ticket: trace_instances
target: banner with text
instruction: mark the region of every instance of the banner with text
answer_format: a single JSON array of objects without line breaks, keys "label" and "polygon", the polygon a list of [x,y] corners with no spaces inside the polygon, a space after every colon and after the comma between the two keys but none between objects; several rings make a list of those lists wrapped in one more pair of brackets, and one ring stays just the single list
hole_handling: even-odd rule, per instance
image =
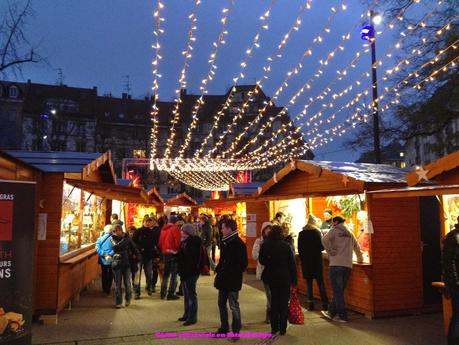
[{"label": "banner with text", "polygon": [[22,345],[31,344],[31,328],[33,308],[33,275],[34,241],[35,201],[35,183],[0,180],[0,344]]}]

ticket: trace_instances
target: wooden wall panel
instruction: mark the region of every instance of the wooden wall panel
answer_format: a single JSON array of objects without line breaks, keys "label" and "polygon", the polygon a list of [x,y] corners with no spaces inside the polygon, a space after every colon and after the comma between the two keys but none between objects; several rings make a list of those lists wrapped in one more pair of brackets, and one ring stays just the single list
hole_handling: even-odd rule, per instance
[{"label": "wooden wall panel", "polygon": [[335,195],[342,194],[353,194],[364,190],[364,183],[350,178],[345,186],[341,175],[324,171],[320,177],[316,177],[299,170],[295,170],[290,173],[265,193],[264,196],[309,195],[331,193]]},{"label": "wooden wall panel", "polygon": [[248,258],[248,270],[254,272],[256,268],[257,263],[252,257],[252,251],[254,243],[257,238],[261,236],[261,227],[264,222],[269,221],[269,203],[262,201],[256,201],[252,202],[246,202],[246,214],[256,214],[256,221],[257,237],[246,237],[246,242]]},{"label": "wooden wall panel", "polygon": [[388,315],[421,308],[423,304],[423,287],[419,203],[419,198],[411,198],[377,199],[369,199],[370,206],[369,215],[373,223],[374,231],[372,238],[372,259],[374,279],[374,307],[377,313]]},{"label": "wooden wall panel", "polygon": [[[374,316],[373,301],[372,265],[354,265],[352,271],[345,293],[345,298],[348,309],[363,313],[364,314],[369,317]],[[329,265],[328,260],[324,260],[324,280],[329,300],[333,297],[329,276]],[[301,271],[301,263],[298,257],[297,259],[298,287],[300,293],[306,294],[306,284]],[[314,281],[314,297],[320,300],[320,296],[318,288]]]},{"label": "wooden wall panel", "polygon": [[38,210],[38,213],[47,213],[47,223],[46,240],[41,241],[37,241],[37,254],[36,267],[37,277],[35,287],[35,311],[39,313],[42,312],[52,312],[56,310],[57,304],[58,276],[59,272],[58,267],[58,263],[60,243],[60,228],[62,200],[63,174],[53,173],[55,174],[45,174],[41,183],[39,197],[40,203],[43,207]]}]

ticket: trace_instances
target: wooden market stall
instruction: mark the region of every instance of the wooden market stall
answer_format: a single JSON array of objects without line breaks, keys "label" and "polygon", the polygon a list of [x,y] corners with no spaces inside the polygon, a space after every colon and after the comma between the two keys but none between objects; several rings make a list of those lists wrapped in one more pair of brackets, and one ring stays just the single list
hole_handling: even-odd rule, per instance
[{"label": "wooden market stall", "polygon": [[164,213],[169,216],[171,212],[175,212],[178,214],[186,213],[184,214],[196,216],[198,215],[198,203],[186,193],[181,193],[170,199],[165,202],[164,209]]},{"label": "wooden market stall", "polygon": [[214,215],[231,215],[234,220],[238,223],[239,235],[246,244],[248,257],[248,271],[252,273],[255,272],[257,262],[252,259],[252,249],[257,237],[261,236],[261,226],[263,222],[270,220],[269,215],[269,206],[267,202],[257,200],[252,196],[238,196],[238,197],[214,200],[206,200],[203,205],[204,208],[211,209]]},{"label": "wooden market stall", "polygon": [[119,209],[121,214],[123,212],[123,218],[127,226],[132,225],[137,228],[142,226],[144,216],[149,215],[154,215],[156,216],[163,213],[164,207],[164,201],[155,187],[153,187],[145,193],[145,197],[141,200],[128,202],[117,202],[114,208]]},{"label": "wooden market stall", "polygon": [[[405,314],[419,311],[424,307],[422,263],[421,253],[420,212],[419,200],[407,197],[402,197],[390,200],[374,198],[369,192],[383,189],[404,187],[405,183],[405,171],[391,166],[355,163],[301,161],[293,161],[278,172],[259,189],[258,199],[270,200],[271,217],[280,209],[291,220],[293,233],[298,233],[306,222],[306,217],[310,212],[321,218],[325,209],[332,209],[335,215],[342,215],[347,219],[346,224],[354,233],[365,250],[364,254],[365,260],[363,264],[354,264],[346,292],[346,300],[349,308],[362,313],[369,317]],[[297,260],[300,292],[305,292],[305,283],[301,273],[300,260]],[[330,295],[331,291],[328,276],[328,260],[325,258],[325,282]]]},{"label": "wooden market stall", "polygon": [[[421,226],[421,236],[424,285],[424,295],[429,295],[431,300],[441,297],[437,289],[441,289],[444,285],[441,280],[441,244],[447,233],[453,229],[459,215],[459,150],[432,163],[417,169],[407,174],[408,187],[383,190],[372,193],[372,199],[383,199],[391,202],[399,198],[409,198],[413,200],[418,200],[421,208],[421,217],[425,223],[424,230]],[[451,301],[443,297],[443,308],[445,331],[446,333],[451,317]]]},{"label": "wooden market stall", "polygon": [[94,248],[94,244],[105,224],[110,223],[111,199],[131,200],[148,200],[146,194],[139,189],[116,185],[110,153],[48,152],[0,151],[0,179],[23,181],[33,181],[37,183],[36,203],[37,207],[35,232],[36,236],[34,270],[34,313],[40,315],[51,314],[57,322],[57,313],[67,306],[73,300],[77,299],[81,290],[99,275],[98,258]]}]

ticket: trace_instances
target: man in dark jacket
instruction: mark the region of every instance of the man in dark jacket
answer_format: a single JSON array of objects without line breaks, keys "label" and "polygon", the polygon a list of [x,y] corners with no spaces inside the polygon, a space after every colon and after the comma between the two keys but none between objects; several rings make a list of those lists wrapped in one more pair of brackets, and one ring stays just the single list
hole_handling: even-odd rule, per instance
[{"label": "man in dark jacket", "polygon": [[223,234],[220,260],[216,268],[216,275],[214,285],[219,291],[218,296],[218,304],[221,324],[219,329],[217,330],[217,334],[225,334],[229,332],[229,328],[227,303],[228,301],[232,314],[232,333],[239,334],[241,327],[241,317],[238,299],[239,292],[242,287],[243,272],[247,269],[248,262],[246,246],[242,240],[238,237],[237,225],[235,221],[231,219],[227,219],[222,222],[222,232]]},{"label": "man in dark jacket", "polygon": [[264,241],[260,249],[259,258],[260,263],[264,266],[262,277],[263,282],[270,286],[271,298],[271,308],[270,313],[271,333],[275,335],[278,331],[282,335],[286,334],[288,314],[288,305],[291,285],[297,286],[296,264],[291,249],[287,242],[283,241],[282,227],[274,225],[266,241]]},{"label": "man in dark jacket", "polygon": [[446,287],[452,302],[452,317],[450,321],[448,333],[448,345],[459,345],[459,217],[457,218],[458,224],[456,224],[454,229],[447,234],[444,241],[443,252],[443,276]]},{"label": "man in dark jacket", "polygon": [[328,299],[323,278],[323,263],[322,252],[324,248],[321,241],[322,237],[321,232],[318,226],[319,219],[310,214],[308,218],[308,222],[301,232],[299,233],[298,244],[298,249],[301,262],[303,276],[307,284],[307,294],[308,310],[314,310],[313,295],[313,280],[315,279],[319,288],[322,304],[322,310],[328,310]]},{"label": "man in dark jacket", "polygon": [[158,251],[157,247],[159,235],[159,228],[153,226],[153,218],[148,217],[143,220],[143,226],[135,231],[133,235],[133,240],[141,254],[141,260],[139,264],[139,268],[135,277],[134,287],[135,293],[135,299],[139,299],[141,291],[140,285],[141,269],[143,267],[146,279],[146,287],[147,293],[151,296],[154,291],[158,276],[156,270],[156,276],[153,275],[153,261],[158,255]]},{"label": "man in dark jacket", "polygon": [[206,249],[208,255],[210,266],[210,267],[214,272],[216,266],[214,261],[213,261],[211,256],[212,250],[212,227],[211,227],[209,218],[205,215],[201,215],[200,220],[201,228],[201,232],[200,234],[203,245]]}]

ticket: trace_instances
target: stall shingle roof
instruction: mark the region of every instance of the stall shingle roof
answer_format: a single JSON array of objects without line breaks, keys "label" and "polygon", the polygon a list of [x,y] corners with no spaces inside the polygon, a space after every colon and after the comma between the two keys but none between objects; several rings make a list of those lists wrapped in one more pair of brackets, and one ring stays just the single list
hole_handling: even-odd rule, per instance
[{"label": "stall shingle roof", "polygon": [[44,172],[76,173],[81,172],[85,166],[100,157],[103,153],[68,152],[50,152],[28,151],[5,150],[4,152],[13,157],[19,160]]},{"label": "stall shingle roof", "polygon": [[405,183],[407,170],[401,169],[390,165],[384,164],[359,163],[347,162],[317,161],[303,160],[301,162],[314,165],[324,169],[350,177],[364,182],[377,183]]}]

